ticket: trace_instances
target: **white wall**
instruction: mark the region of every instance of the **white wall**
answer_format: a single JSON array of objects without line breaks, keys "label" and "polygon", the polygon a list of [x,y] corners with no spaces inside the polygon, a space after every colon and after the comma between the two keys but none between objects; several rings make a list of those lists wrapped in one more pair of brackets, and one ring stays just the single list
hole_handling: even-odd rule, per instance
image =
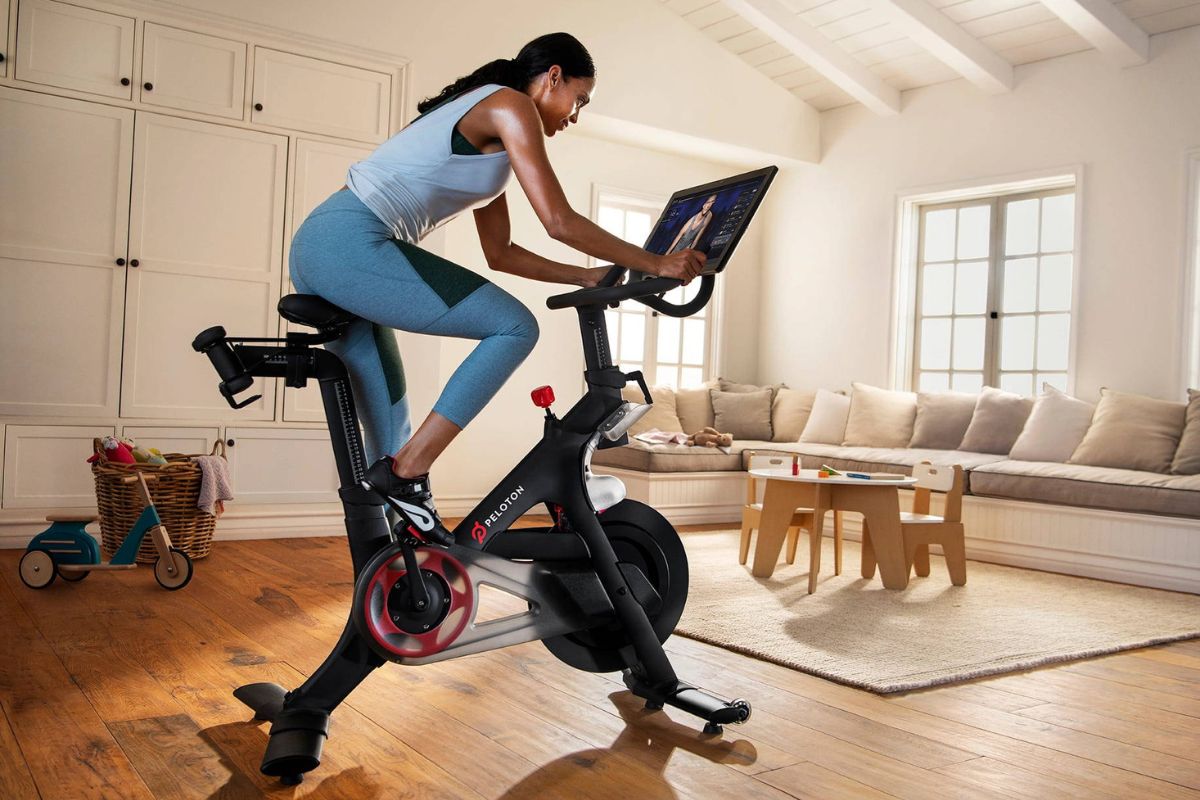
[{"label": "white wall", "polygon": [[984,185],[999,177],[1079,164],[1084,171],[1078,207],[1084,219],[1076,275],[1080,287],[1077,324],[1076,392],[1093,399],[1101,386],[1177,399],[1182,359],[1181,295],[1184,281],[1185,151],[1200,144],[1200,26],[1151,37],[1153,58],[1147,65],[1121,70],[1092,51],[1017,67],[1015,92],[988,96],[962,80],[904,93],[903,114],[881,118],[856,105],[822,114],[823,155],[820,164],[784,169],[774,185],[764,232],[760,381],[783,380],[796,387],[843,387],[856,380],[887,386],[896,195],[910,189],[975,180]]}]

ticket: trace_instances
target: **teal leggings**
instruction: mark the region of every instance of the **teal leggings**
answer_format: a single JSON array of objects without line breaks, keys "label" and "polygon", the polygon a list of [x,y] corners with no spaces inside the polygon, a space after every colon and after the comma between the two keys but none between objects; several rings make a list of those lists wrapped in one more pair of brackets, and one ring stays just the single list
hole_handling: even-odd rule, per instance
[{"label": "teal leggings", "polygon": [[410,244],[393,238],[390,229],[349,190],[336,192],[308,215],[293,238],[289,261],[290,276],[298,293],[315,294],[360,317],[341,338],[324,346],[345,362],[364,430],[366,454],[371,461],[395,452],[409,440],[412,431],[403,366],[392,329],[479,340],[479,344],[460,365],[445,386],[432,410],[464,429],[532,351],[540,332],[535,317],[520,301],[482,276]]}]

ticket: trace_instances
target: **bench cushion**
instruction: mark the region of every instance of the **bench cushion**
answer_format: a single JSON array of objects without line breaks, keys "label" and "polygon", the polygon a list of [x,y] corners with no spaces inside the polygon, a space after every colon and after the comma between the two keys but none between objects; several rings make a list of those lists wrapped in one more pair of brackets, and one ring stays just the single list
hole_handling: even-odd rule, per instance
[{"label": "bench cushion", "polygon": [[726,453],[722,448],[697,447],[678,444],[652,444],[632,439],[626,446],[596,451],[593,455],[592,464],[654,473],[736,471],[743,470],[741,454],[744,449],[760,446],[769,446],[771,442],[755,441],[735,441]]}]

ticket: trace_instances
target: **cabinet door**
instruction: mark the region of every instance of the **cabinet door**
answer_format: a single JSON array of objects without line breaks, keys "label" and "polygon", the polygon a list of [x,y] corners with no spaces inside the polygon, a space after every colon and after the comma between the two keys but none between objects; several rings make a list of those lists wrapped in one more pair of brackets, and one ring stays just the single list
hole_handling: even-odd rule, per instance
[{"label": "cabinet door", "polygon": [[388,74],[256,46],[255,55],[252,121],[257,123],[371,142],[382,142],[387,136],[389,127],[391,78]]},{"label": "cabinet door", "polygon": [[[311,211],[345,183],[346,174],[350,165],[370,155],[371,149],[305,140],[299,140],[296,147],[292,229],[293,234]],[[284,387],[284,421],[325,421],[325,416],[318,382],[312,381],[303,389]],[[285,321],[286,331],[312,331],[310,329]],[[288,282],[288,292],[296,291]]]},{"label": "cabinet door", "polygon": [[191,349],[191,341],[199,331],[220,323],[235,337],[266,337],[277,331],[276,309],[281,271],[287,138],[283,136],[137,112],[130,231],[130,268],[127,286],[121,404],[122,417],[273,419],[276,379],[259,379],[253,390],[264,398],[235,413],[216,390],[217,377],[208,361]]},{"label": "cabinet door", "polygon": [[43,508],[96,507],[94,480],[86,460],[93,454],[93,439],[114,434],[113,426],[41,426],[7,425],[5,433],[3,484],[3,508]]},{"label": "cabinet door", "polygon": [[0,87],[0,272],[0,414],[21,415],[106,416],[116,415],[120,368],[120,346],[126,270],[115,263],[126,256],[134,112],[98,104]]},{"label": "cabinet door", "polygon": [[339,483],[329,435],[327,431],[314,429],[241,428],[228,427],[226,431],[227,442],[234,442],[226,450],[236,502],[250,504],[329,502],[339,500],[337,490]]},{"label": "cabinet door", "polygon": [[134,19],[49,0],[20,0],[18,21],[17,60],[14,77],[20,80],[78,90],[129,100],[132,96]]},{"label": "cabinet door", "polygon": [[6,77],[8,73],[8,64],[10,60],[10,53],[8,47],[8,43],[10,4],[9,0],[0,0],[0,77]]},{"label": "cabinet door", "polygon": [[140,426],[124,425],[122,431],[122,436],[131,439],[141,447],[158,449],[162,453],[179,453],[191,455],[212,453],[215,443],[221,434],[218,428],[168,427]]},{"label": "cabinet door", "polygon": [[245,43],[146,22],[144,26],[142,82],[139,91],[141,102],[239,119],[243,119],[244,109],[246,47]]}]

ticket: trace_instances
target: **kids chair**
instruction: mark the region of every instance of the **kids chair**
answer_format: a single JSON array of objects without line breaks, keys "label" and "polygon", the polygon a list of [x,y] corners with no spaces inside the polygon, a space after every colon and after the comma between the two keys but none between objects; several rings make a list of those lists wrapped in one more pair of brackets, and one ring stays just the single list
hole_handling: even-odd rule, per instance
[{"label": "kids chair", "polygon": [[[757,479],[747,471],[747,499],[743,507],[739,562],[742,566],[747,563],[752,531],[760,527],[762,504],[757,501]],[[813,534],[813,508],[796,508],[787,532],[786,563],[794,564],[800,527]],[[761,454],[750,451],[748,469],[777,468],[791,468],[791,456]],[[834,510],[835,574],[840,576],[842,567],[842,522],[841,511]]]},{"label": "kids chair", "polygon": [[[930,572],[928,545],[940,543],[953,586],[961,586],[966,584],[966,567],[964,537],[964,527],[961,520],[962,497],[964,480],[961,466],[935,466],[926,461],[915,465],[912,474],[917,480],[914,496],[913,512],[901,512],[901,523],[906,561],[909,568],[915,567],[917,576],[928,576]],[[929,515],[930,499],[932,491],[945,493],[944,516]]]}]

